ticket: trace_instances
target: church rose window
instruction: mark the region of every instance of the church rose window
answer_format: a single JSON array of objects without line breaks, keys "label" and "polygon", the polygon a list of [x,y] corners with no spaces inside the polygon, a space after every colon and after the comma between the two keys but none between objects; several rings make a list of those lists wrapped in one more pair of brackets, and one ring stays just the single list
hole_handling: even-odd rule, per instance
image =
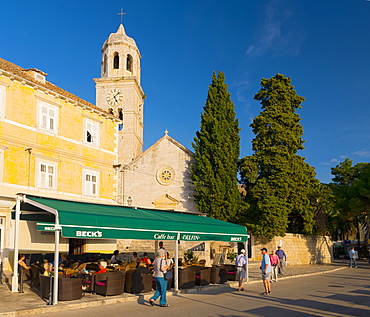
[{"label": "church rose window", "polygon": [[157,180],[160,184],[164,185],[168,185],[172,183],[174,179],[174,170],[170,167],[168,166],[160,168],[157,172]]}]

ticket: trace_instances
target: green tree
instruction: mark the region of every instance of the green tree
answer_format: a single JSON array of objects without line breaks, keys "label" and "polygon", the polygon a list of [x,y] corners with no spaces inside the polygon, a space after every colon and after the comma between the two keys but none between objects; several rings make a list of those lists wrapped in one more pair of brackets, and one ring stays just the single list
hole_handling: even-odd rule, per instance
[{"label": "green tree", "polygon": [[304,149],[302,137],[303,131],[299,116],[296,112],[305,98],[298,96],[291,83],[291,79],[280,74],[261,81],[261,89],[253,98],[260,101],[262,110],[251,125],[253,133],[256,135],[252,142],[253,155],[240,160],[240,171],[241,181],[245,186],[247,193],[243,209],[244,221],[253,233],[266,238],[271,238],[278,235],[284,236],[287,231],[309,233],[314,232],[315,212],[317,205],[315,198],[315,192],[319,183],[315,176],[314,170],[309,164],[305,163],[304,158],[296,154],[300,150]]},{"label": "green tree", "polygon": [[339,229],[344,233],[352,233],[356,230],[359,238],[361,227],[364,227],[364,236],[363,253],[367,254],[367,248],[370,232],[370,163],[359,163],[353,166],[351,160],[348,158],[332,169],[333,181],[332,185],[337,211],[337,226],[335,230]]},{"label": "green tree", "polygon": [[201,119],[200,131],[196,131],[196,136],[192,145],[194,149],[194,163],[191,168],[193,182],[195,186],[195,202],[200,211],[204,212],[209,216],[218,219],[228,221],[234,221],[240,206],[241,199],[238,189],[237,175],[238,169],[237,165],[240,149],[240,142],[238,122],[236,118],[235,108],[225,83],[225,78],[223,72],[218,72],[218,76],[214,72],[212,78],[212,83],[209,87],[208,94]]}]

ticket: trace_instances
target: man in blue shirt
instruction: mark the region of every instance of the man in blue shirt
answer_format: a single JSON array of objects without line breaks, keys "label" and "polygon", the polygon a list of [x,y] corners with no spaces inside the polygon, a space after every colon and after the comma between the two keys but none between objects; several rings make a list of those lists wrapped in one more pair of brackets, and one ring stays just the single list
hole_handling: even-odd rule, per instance
[{"label": "man in blue shirt", "polygon": [[278,250],[275,252],[277,256],[278,254],[280,266],[279,269],[279,273],[282,275],[284,275],[284,268],[286,264],[286,255],[284,251],[283,249],[282,251],[280,244],[278,247]]},{"label": "man in blue shirt", "polygon": [[352,268],[354,266],[356,268],[357,268],[356,259],[357,258],[356,255],[356,250],[355,252],[354,248],[353,246],[349,252],[350,262],[350,266],[348,267]]},{"label": "man in blue shirt", "polygon": [[271,294],[271,282],[270,284],[271,267],[270,258],[268,254],[267,255],[267,250],[266,248],[262,248],[261,250],[262,256],[262,261],[261,265],[262,275],[263,284],[265,289],[265,292],[261,294],[263,295],[267,295]]}]

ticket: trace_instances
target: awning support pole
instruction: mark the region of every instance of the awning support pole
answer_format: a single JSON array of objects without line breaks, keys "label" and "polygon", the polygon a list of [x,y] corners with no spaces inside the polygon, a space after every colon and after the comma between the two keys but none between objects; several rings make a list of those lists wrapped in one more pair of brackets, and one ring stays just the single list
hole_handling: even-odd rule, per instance
[{"label": "awning support pole", "polygon": [[248,257],[249,259],[248,248],[248,239],[244,244],[244,248],[246,251],[246,282],[250,281],[249,280],[249,268],[248,261],[249,263]]},{"label": "awning support pole", "polygon": [[[59,225],[59,221],[58,216],[57,214],[55,217],[55,244],[54,263],[54,274],[53,293],[53,305],[57,304],[58,302],[58,279],[59,259],[59,240],[61,228]],[[50,277],[50,281],[51,283],[51,279]]]},{"label": "awning support pole", "polygon": [[175,276],[174,285],[175,291],[177,291],[179,287],[178,279],[178,271],[179,273],[178,266],[178,251],[180,240],[180,233],[178,233],[177,236],[177,240],[175,242],[175,264],[174,269],[175,267],[174,278]]},{"label": "awning support pole", "polygon": [[18,292],[18,261],[19,249],[18,251],[19,245],[19,235],[20,215],[20,208],[21,200],[24,199],[20,196],[17,196],[16,199],[15,223],[14,232],[14,262],[13,267],[12,288],[12,292]]}]

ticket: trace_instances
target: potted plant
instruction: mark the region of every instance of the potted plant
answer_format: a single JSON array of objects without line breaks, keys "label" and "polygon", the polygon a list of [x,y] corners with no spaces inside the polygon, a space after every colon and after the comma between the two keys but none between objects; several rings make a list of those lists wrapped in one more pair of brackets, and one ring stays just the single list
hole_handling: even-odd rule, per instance
[{"label": "potted plant", "polygon": [[226,257],[229,261],[234,262],[237,256],[237,255],[234,251],[233,249],[229,249],[227,253]]},{"label": "potted plant", "polygon": [[191,251],[187,251],[185,252],[184,253],[184,262],[189,265],[198,260],[198,256],[193,253],[195,252]]}]

